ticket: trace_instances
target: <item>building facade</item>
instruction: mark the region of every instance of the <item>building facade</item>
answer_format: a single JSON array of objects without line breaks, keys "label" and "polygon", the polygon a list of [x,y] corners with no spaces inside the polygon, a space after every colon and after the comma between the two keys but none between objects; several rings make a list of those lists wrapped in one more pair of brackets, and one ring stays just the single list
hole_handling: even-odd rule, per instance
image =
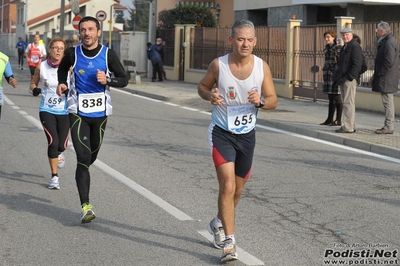
[{"label": "building facade", "polygon": [[[64,8],[61,7],[61,1],[49,0],[15,0],[10,3],[15,5],[16,21],[16,32],[18,36],[31,35],[35,33],[44,34],[42,33],[55,31],[56,33],[60,32],[60,25],[62,20],[64,25],[63,30],[68,31],[73,31],[74,29],[72,22],[75,15],[72,11],[68,0],[64,0]],[[111,16],[109,15],[115,13],[114,9],[120,7],[115,0],[79,0],[79,17],[90,16],[96,17],[99,11],[101,11],[106,14],[106,18],[102,24],[104,31],[108,31],[110,27],[109,21]],[[116,28],[117,29],[122,30],[122,24],[115,24],[114,18],[112,21],[112,29]],[[60,12],[63,8],[64,12]]]},{"label": "building facade", "polygon": [[383,20],[388,21],[397,21],[400,8],[397,1],[391,0],[375,0],[371,1],[361,0],[346,1],[340,0],[273,0],[266,1],[250,0],[233,0],[234,4],[235,20],[242,19],[250,19],[258,26],[264,25],[273,26],[285,26],[286,20],[294,15],[297,18],[302,20],[302,25],[309,25],[330,24],[335,23],[335,17],[340,16],[354,17],[354,23],[375,22]]},{"label": "building facade", "polygon": [[0,14],[1,18],[0,25],[0,32],[3,33],[13,33],[15,32],[16,24],[16,6],[11,3],[10,4],[11,0],[2,0],[0,4]]}]

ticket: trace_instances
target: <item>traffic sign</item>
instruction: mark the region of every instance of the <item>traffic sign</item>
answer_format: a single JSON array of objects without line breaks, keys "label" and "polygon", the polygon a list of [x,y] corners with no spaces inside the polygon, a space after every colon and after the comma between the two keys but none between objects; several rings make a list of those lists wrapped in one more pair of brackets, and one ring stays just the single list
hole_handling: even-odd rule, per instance
[{"label": "traffic sign", "polygon": [[79,30],[79,23],[82,18],[81,17],[77,15],[77,16],[74,17],[72,21],[72,26],[75,28],[73,29]]},{"label": "traffic sign", "polygon": [[107,17],[106,12],[102,10],[99,10],[96,14],[96,19],[101,22],[105,21]]}]

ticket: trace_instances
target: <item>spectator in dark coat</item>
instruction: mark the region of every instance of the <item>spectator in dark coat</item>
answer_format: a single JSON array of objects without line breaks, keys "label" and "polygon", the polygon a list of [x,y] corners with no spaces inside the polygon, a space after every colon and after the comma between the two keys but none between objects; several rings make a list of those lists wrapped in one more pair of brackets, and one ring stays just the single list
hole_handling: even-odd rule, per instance
[{"label": "spectator in dark coat", "polygon": [[164,47],[164,43],[162,39],[161,38],[157,38],[156,41],[156,45],[154,46],[155,48],[159,53],[161,57],[162,61],[160,65],[161,65],[161,69],[163,77],[163,79],[167,80],[165,71],[163,67],[165,58]]},{"label": "spectator in dark coat", "polygon": [[342,125],[340,129],[336,130],[337,133],[355,133],[355,101],[356,87],[359,82],[362,64],[362,50],[360,45],[353,37],[353,30],[350,28],[345,28],[340,31],[343,42],[344,40],[344,45],[340,53],[337,71],[335,73],[335,84],[340,86],[343,103],[343,110]]},{"label": "spectator in dark coat", "polygon": [[[341,46],[336,44],[337,33],[333,30],[329,30],[324,33],[324,38],[326,42],[326,45],[323,51],[325,56],[325,60],[323,70],[323,93],[328,95],[329,104],[328,109],[328,116],[326,120],[319,125],[341,126],[341,121],[343,106],[343,104],[338,85],[334,84],[334,75],[337,68],[337,64],[339,60],[339,54]],[[336,108],[336,118],[334,121],[333,119],[335,112]]]},{"label": "spectator in dark coat", "polygon": [[156,51],[155,47],[149,41],[147,44],[147,57],[152,63],[153,67],[153,71],[152,80],[153,82],[157,81],[156,75],[157,72],[159,80],[158,81],[163,81],[162,74],[161,70],[160,65],[162,61],[160,54]]},{"label": "spectator in dark coat", "polygon": [[380,128],[375,131],[376,134],[393,134],[394,130],[395,109],[394,104],[393,93],[398,91],[399,75],[399,59],[398,42],[394,37],[390,25],[386,22],[382,22],[378,24],[376,31],[379,38],[378,43],[378,48],[375,60],[374,71],[372,82],[372,91],[381,93],[381,97],[385,112],[385,116],[384,127]]}]

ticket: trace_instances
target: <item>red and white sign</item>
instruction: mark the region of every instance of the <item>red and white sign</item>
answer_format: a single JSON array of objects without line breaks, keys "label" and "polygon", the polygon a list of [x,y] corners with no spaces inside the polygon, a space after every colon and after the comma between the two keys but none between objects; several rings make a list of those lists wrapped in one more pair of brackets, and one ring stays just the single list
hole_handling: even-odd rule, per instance
[{"label": "red and white sign", "polygon": [[105,21],[107,17],[106,12],[102,10],[99,10],[96,14],[96,19],[101,22]]},{"label": "red and white sign", "polygon": [[72,21],[72,26],[75,28],[73,29],[79,30],[79,23],[82,18],[79,16],[75,16]]}]

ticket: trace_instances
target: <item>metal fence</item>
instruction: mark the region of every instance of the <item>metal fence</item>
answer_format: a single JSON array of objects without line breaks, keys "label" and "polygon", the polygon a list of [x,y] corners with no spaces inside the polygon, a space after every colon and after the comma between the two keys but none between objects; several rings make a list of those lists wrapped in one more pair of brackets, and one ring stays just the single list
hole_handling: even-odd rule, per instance
[{"label": "metal fence", "polygon": [[325,99],[326,97],[319,88],[322,89],[323,81],[322,69],[324,64],[324,57],[323,50],[326,44],[323,36],[325,31],[334,29],[337,25],[322,25],[320,26],[300,26],[294,28],[294,37],[293,41],[294,45],[293,76],[292,82],[294,89],[294,95],[302,97]]},{"label": "metal fence", "polygon": [[[228,42],[228,38],[231,30],[230,28],[194,28],[191,33],[190,62],[190,68],[197,69],[206,69],[214,58],[221,56],[231,51],[231,47]],[[286,27],[275,27],[264,26],[256,28],[257,44],[254,49],[253,53],[266,61],[270,65],[272,74],[274,78],[284,79],[286,72]]]},{"label": "metal fence", "polygon": [[[323,76],[322,68],[324,64],[324,56],[323,51],[325,44],[323,33],[328,30],[332,30],[336,31],[336,24],[331,25],[305,26],[294,27],[294,58],[293,73],[294,95],[316,99],[326,99],[326,95],[322,94]],[[361,44],[368,68],[366,72],[360,76],[360,86],[370,88],[374,69],[374,62],[377,50],[377,44],[378,38],[375,31],[378,23],[354,23],[350,26],[353,28],[353,32],[359,36],[361,40]],[[389,22],[395,37],[400,45],[400,22]]]},{"label": "metal fence", "polygon": [[174,59],[175,53],[174,49],[175,45],[175,29],[165,29],[161,30],[157,30],[156,36],[163,39],[164,45],[164,60],[163,64],[166,66],[170,66],[173,67],[174,65]]}]

